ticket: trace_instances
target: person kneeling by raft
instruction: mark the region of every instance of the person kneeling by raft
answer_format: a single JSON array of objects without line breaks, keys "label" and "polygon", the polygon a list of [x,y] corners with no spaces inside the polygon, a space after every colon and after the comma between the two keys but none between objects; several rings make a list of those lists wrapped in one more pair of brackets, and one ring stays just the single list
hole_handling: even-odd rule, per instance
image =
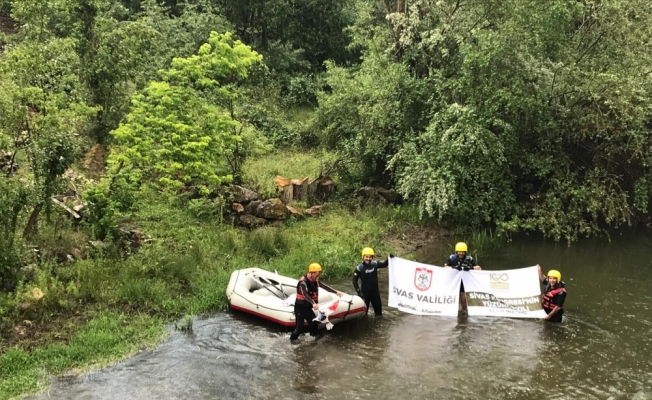
[{"label": "person kneeling by raft", "polygon": [[562,322],[564,309],[563,308],[566,297],[566,291],[564,282],[561,279],[561,273],[556,270],[550,270],[546,276],[543,275],[540,265],[537,264],[539,274],[542,284],[546,286],[542,300],[542,307],[548,315],[543,319],[553,322]]},{"label": "person kneeling by raft", "polygon": [[315,315],[314,310],[318,310],[318,290],[320,286],[327,291],[336,294],[341,297],[342,293],[335,290],[319,281],[319,279],[322,269],[321,265],[317,263],[311,263],[308,268],[308,273],[299,279],[297,286],[297,292],[294,310],[296,321],[296,327],[289,338],[292,341],[296,340],[301,334],[307,332],[303,322],[308,322],[309,326],[308,330],[311,336],[315,336],[317,332],[319,321],[314,321]]}]

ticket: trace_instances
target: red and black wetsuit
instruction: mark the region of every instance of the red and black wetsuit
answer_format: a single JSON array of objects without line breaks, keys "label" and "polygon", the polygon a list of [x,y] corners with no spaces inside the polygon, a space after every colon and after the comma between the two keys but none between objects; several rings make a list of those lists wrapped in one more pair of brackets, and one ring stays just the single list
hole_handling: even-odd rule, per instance
[{"label": "red and black wetsuit", "polygon": [[544,279],[542,283],[546,286],[542,300],[542,307],[549,315],[555,307],[555,306],[560,308],[560,310],[548,320],[552,322],[562,322],[562,319],[564,310],[563,308],[566,296],[566,292],[565,285],[563,281],[553,286],[550,285],[548,279]]},{"label": "red and black wetsuit", "polygon": [[297,286],[297,295],[294,307],[294,311],[296,320],[296,327],[291,335],[290,340],[296,340],[300,334],[306,332],[306,328],[303,323],[308,321],[310,335],[315,337],[318,327],[318,322],[312,320],[316,317],[313,309],[313,305],[318,302],[318,288],[321,287],[327,291],[333,293],[337,293],[337,291],[318,281],[313,281],[306,275],[299,279]]}]

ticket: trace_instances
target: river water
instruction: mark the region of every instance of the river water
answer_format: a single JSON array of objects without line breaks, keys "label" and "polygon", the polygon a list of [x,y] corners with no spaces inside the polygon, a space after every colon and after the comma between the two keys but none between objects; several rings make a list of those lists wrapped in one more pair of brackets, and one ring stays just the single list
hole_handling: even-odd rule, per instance
[{"label": "river water", "polygon": [[[190,334],[175,332],[169,340],[157,348],[105,369],[83,376],[54,379],[49,390],[32,398],[90,399],[430,399],[652,399],[652,240],[642,235],[634,238],[615,237],[611,243],[604,240],[584,241],[569,248],[565,245],[537,240],[519,240],[480,255],[477,259],[484,269],[492,270],[516,268],[541,264],[544,270],[555,268],[561,270],[568,292],[564,322],[556,325],[541,321],[500,318],[412,316],[386,308],[383,319],[370,315],[365,319],[342,324],[318,338],[302,337],[297,345],[289,344],[289,332],[270,323],[239,313],[220,313],[196,318]],[[416,255],[418,261],[441,265],[453,245],[436,243],[421,249]],[[341,290],[352,292],[349,279],[333,284]],[[381,271],[381,284],[387,288],[387,273]]]}]

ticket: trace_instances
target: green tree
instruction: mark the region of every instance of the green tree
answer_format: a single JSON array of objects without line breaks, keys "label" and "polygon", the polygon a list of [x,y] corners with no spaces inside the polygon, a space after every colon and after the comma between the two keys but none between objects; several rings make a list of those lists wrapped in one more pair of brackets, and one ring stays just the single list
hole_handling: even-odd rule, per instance
[{"label": "green tree", "polygon": [[161,72],[162,80],[150,83],[142,92],[135,95],[132,101],[132,110],[123,124],[112,133],[115,140],[109,159],[113,173],[91,195],[91,200],[95,199],[96,219],[100,222],[106,218],[113,218],[116,210],[101,208],[109,205],[106,199],[111,197],[116,182],[123,182],[122,188],[136,182],[151,182],[174,193],[183,190],[195,190],[202,195],[206,195],[222,183],[231,181],[233,177],[228,168],[227,157],[241,138],[234,130],[238,125],[227,108],[220,105],[231,103],[235,97],[232,84],[247,77],[249,67],[262,61],[262,57],[241,42],[232,40],[231,33],[221,34],[212,32],[208,42],[201,46],[197,54],[187,58],[175,58],[170,69]]},{"label": "green tree", "polygon": [[[399,66],[376,70],[375,80],[388,84],[402,67],[428,106],[416,108],[416,123],[396,125],[386,143],[398,139],[399,144],[378,149],[378,158],[393,159],[390,171],[398,172],[397,186],[404,194],[418,199],[423,211],[447,221],[472,225],[488,222],[508,231],[530,229],[558,238],[573,240],[635,219],[649,222],[650,164],[651,76],[649,72],[652,4],[641,0],[609,0],[596,3],[559,0],[543,3],[530,0],[483,0],[478,2],[421,0],[406,2],[400,0],[359,6],[357,23],[349,29],[356,45],[362,48],[365,55],[361,71],[329,72],[332,92],[320,99],[320,115],[334,146],[349,154],[349,143],[372,143],[384,133],[363,128],[395,110],[415,110],[413,97],[402,95],[390,106],[376,107],[382,103],[373,94],[351,99],[352,109],[334,113],[337,98],[344,103],[361,84],[360,75],[378,54]],[[456,197],[443,197],[445,186]],[[402,121],[403,111],[390,120]],[[379,8],[386,18],[377,18]],[[359,109],[375,110],[365,115]]]},{"label": "green tree", "polygon": [[[27,40],[3,54],[0,59],[0,116],[0,152],[10,157],[0,177],[1,204],[0,209],[0,223],[2,227],[0,278],[13,283],[13,268],[17,265],[19,252],[14,243],[20,215],[26,208],[32,210],[22,236],[28,236],[37,230],[41,212],[44,208],[49,219],[52,198],[59,186],[61,176],[77,158],[82,141],[82,132],[96,110],[86,105],[84,88],[75,72],[79,62],[72,40],[52,39],[43,42]],[[26,164],[17,170],[18,159],[26,160]]]}]

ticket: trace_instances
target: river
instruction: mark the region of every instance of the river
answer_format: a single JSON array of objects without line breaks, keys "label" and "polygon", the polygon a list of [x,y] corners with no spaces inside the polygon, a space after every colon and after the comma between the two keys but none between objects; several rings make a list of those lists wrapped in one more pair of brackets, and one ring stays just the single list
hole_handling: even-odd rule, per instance
[{"label": "river", "polygon": [[[341,324],[317,339],[302,337],[297,345],[289,344],[289,332],[270,323],[239,313],[221,313],[195,318],[192,333],[175,332],[170,339],[153,351],[145,351],[128,360],[88,375],[54,379],[49,390],[31,398],[41,399],[375,399],[652,399],[652,241],[646,234],[638,237],[613,237],[611,244],[603,239],[584,241],[572,246],[538,240],[519,240],[478,256],[479,265],[488,270],[509,269],[541,264],[544,270],[555,268],[561,270],[568,292],[564,322],[556,325],[537,320],[467,317],[450,318],[413,316],[385,307],[385,318],[375,318],[372,314],[363,320]],[[421,249],[415,256],[419,261],[441,265],[452,245],[434,243]],[[349,279],[333,284],[340,290],[352,292]],[[381,287],[387,288],[387,273],[381,272]]]}]

